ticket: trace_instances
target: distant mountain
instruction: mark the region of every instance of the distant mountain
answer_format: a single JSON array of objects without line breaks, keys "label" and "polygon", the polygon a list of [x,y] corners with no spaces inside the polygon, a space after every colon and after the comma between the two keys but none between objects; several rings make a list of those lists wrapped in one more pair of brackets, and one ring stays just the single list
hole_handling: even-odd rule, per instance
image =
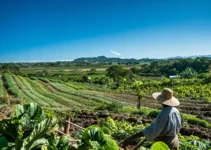
[{"label": "distant mountain", "polygon": [[192,59],[204,57],[205,58],[211,58],[211,55],[194,55],[192,56],[180,56],[165,58],[168,59],[177,59],[190,58],[194,58]]},{"label": "distant mountain", "polygon": [[132,58],[112,58],[108,57],[110,58],[104,56],[92,57],[86,57],[78,58],[72,61],[75,62],[93,62],[97,63],[95,62],[108,63],[126,63],[130,62],[130,63],[147,62],[160,61],[164,60],[173,59],[178,59],[193,58],[193,59],[196,58],[200,57],[200,58],[202,57],[211,58],[211,55],[195,55],[191,56],[178,56],[166,58],[161,59],[147,58],[136,59]]},{"label": "distant mountain", "polygon": [[143,59],[126,58],[110,58],[103,56],[100,56],[96,57],[84,57],[75,59],[73,62],[94,62],[109,63],[125,63],[129,62],[132,63],[147,62],[151,62],[159,60],[160,59],[141,58]]}]

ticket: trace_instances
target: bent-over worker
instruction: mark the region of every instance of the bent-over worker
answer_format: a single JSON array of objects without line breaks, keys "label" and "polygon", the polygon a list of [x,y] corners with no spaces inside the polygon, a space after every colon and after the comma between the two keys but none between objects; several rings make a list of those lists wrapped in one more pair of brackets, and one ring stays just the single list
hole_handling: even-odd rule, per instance
[{"label": "bent-over worker", "polygon": [[165,143],[172,150],[179,150],[179,142],[178,137],[177,135],[180,129],[181,125],[181,118],[178,109],[174,107],[180,104],[178,100],[173,96],[173,92],[172,90],[168,88],[164,88],[161,94],[157,92],[152,94],[152,97],[160,102],[163,106],[163,107],[154,120],[151,124],[139,133],[133,135],[125,140],[124,141],[124,146],[126,146],[135,139],[143,136],[145,137],[147,141],[161,141]]}]

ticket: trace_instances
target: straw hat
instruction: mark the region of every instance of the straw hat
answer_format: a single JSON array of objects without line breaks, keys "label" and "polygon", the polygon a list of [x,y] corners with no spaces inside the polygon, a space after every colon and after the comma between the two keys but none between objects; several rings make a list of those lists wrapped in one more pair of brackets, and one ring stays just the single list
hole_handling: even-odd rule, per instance
[{"label": "straw hat", "polygon": [[162,92],[163,93],[157,92],[153,93],[152,96],[154,99],[158,100],[158,102],[159,102],[166,105],[171,106],[177,106],[181,103],[173,96],[173,92],[172,90],[168,88],[164,88]]}]

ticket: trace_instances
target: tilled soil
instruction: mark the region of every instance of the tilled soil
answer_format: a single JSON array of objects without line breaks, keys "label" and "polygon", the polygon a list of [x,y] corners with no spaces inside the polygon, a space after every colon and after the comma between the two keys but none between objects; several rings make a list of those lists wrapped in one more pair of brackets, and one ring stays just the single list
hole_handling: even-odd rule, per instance
[{"label": "tilled soil", "polygon": [[[82,112],[77,112],[77,113],[74,118],[71,119],[71,123],[72,122],[80,126],[85,128],[91,125],[94,125],[99,124],[99,119],[110,117],[114,119],[119,121],[123,120],[127,121],[131,123],[141,124],[142,123],[151,123],[153,119],[149,117],[145,116],[133,115],[127,116],[123,114],[119,114],[103,112],[94,112],[80,111]],[[181,128],[180,133],[184,136],[194,135],[204,139],[211,139],[211,129],[200,127],[202,126],[188,125]],[[73,126],[71,128],[71,133],[73,133],[78,130],[78,128]]]},{"label": "tilled soil", "polygon": [[[211,123],[211,103],[206,102],[202,100],[195,100],[185,99],[180,101],[180,104],[178,108],[181,113],[191,114],[194,115],[199,116],[199,118],[202,118],[207,121]],[[131,104],[135,106],[137,105],[137,97],[135,94],[131,94],[123,93],[122,94],[116,93],[100,92],[96,91],[85,91],[87,92],[99,94],[103,95],[110,98],[115,99],[121,102],[125,102],[129,104]],[[147,95],[141,102],[141,106],[149,107],[150,108],[159,109],[162,107],[161,104],[160,104],[149,95]]]}]

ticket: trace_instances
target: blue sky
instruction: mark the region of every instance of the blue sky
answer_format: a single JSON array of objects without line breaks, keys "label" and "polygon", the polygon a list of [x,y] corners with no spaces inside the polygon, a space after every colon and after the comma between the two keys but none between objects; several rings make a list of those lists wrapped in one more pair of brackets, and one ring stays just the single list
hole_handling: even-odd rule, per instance
[{"label": "blue sky", "polygon": [[134,58],[163,58],[177,56],[202,55],[211,54],[211,2],[208,0],[178,0],[176,1],[168,0],[99,0],[10,0],[0,0],[0,62],[47,61],[68,60],[72,60],[79,57],[93,57],[103,55],[109,57]]}]

